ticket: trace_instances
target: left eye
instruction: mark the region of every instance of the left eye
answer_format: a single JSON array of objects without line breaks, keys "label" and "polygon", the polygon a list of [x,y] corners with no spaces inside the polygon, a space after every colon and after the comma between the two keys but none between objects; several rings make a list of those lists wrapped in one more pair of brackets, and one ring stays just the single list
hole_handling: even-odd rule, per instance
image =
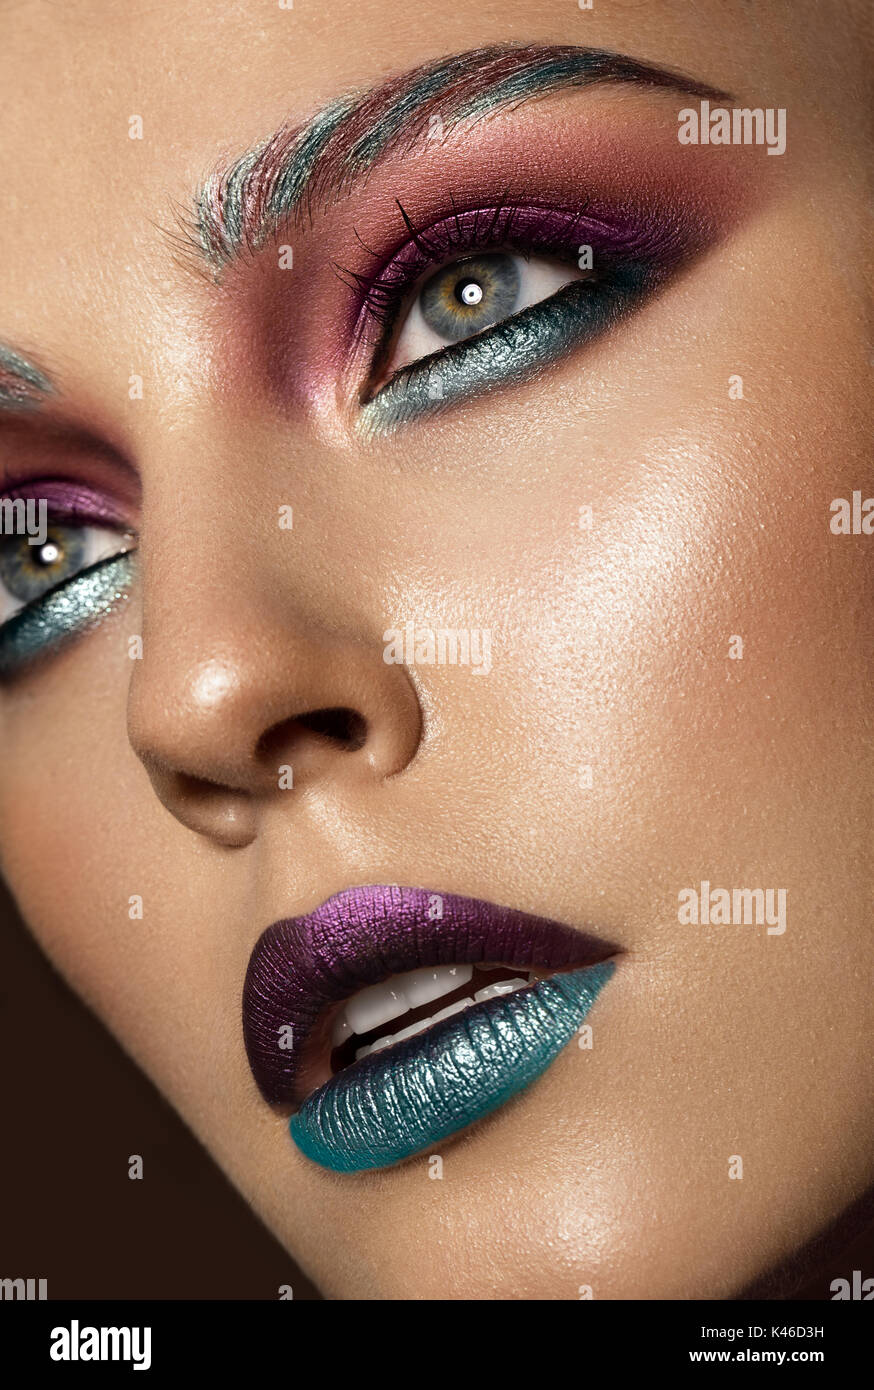
[{"label": "left eye", "polygon": [[457,260],[439,270],[422,284],[403,322],[387,364],[385,375],[389,377],[402,368],[449,345],[471,337],[551,295],[573,281],[586,278],[585,273],[573,267],[504,252],[494,252]]},{"label": "left eye", "polygon": [[47,527],[44,540],[38,544],[31,544],[28,535],[0,535],[0,624],[5,622],[23,608],[41,598],[50,590],[64,583],[86,568],[125,549],[125,541],[120,532],[103,527],[54,523]]}]

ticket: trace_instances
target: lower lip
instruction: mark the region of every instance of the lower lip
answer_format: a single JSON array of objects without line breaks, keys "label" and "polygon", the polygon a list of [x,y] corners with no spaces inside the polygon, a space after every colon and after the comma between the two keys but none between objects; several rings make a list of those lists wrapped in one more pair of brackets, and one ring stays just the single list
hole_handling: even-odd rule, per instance
[{"label": "lower lip", "polygon": [[476,1005],[437,1024],[425,1032],[361,1059],[311,1094],[289,1125],[294,1143],[310,1160],[336,1172],[354,1172],[391,1166],[441,1142],[492,1112],[535,1081],[573,1037],[613,972],[613,961],[603,961],[593,966],[557,974],[533,986]]}]

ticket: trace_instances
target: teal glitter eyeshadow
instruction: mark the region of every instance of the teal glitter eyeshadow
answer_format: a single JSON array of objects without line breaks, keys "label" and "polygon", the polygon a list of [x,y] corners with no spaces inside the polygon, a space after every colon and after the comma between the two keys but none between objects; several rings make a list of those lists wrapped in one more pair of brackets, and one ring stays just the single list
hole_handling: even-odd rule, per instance
[{"label": "teal glitter eyeshadow", "polygon": [[99,562],[21,610],[0,627],[0,681],[11,678],[49,650],[57,649],[58,644],[77,636],[100,621],[120,602],[127,598],[134,574],[135,552],[129,551]]}]

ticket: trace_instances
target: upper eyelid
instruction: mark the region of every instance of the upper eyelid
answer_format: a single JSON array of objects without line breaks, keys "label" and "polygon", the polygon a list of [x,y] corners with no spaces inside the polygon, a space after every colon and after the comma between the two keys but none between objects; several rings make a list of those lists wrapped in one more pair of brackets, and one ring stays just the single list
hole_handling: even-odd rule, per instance
[{"label": "upper eyelid", "polygon": [[[50,507],[47,513],[47,525],[81,529],[93,529],[111,532],[121,537],[130,537],[138,540],[138,533],[134,527],[121,520],[115,520],[76,510],[74,507]],[[0,532],[0,541],[7,538],[4,533]],[[0,495],[0,503],[7,499]]]},{"label": "upper eyelid", "polygon": [[[682,254],[677,226],[669,226],[650,210],[625,207],[613,200],[605,202],[588,195],[573,207],[524,194],[504,195],[484,205],[458,206],[451,192],[444,199],[445,212],[396,241],[389,253],[379,256],[355,233],[366,254],[380,262],[369,274],[346,270],[357,287],[381,282],[393,266],[404,267],[407,256],[414,265],[426,263],[420,249],[438,236],[445,236],[446,260],[453,259],[452,249],[468,245],[481,246],[500,239],[554,249],[560,240],[572,245],[578,237],[588,236],[600,254],[618,255],[626,252],[641,256],[653,256],[666,250],[670,241],[676,243],[676,255]],[[341,274],[345,268],[334,265]]]},{"label": "upper eyelid", "polygon": [[[662,263],[629,257],[617,259],[608,275],[590,281],[577,279],[465,340],[455,341],[400,368],[374,391],[359,394],[360,418],[358,427],[363,438],[372,438],[453,404],[480,396],[484,391],[528,381],[542,367],[565,358],[574,349],[602,337],[673,278],[670,255]],[[503,338],[516,358],[509,371],[499,352],[496,359],[492,345]],[[480,348],[476,377],[464,377],[465,361]],[[431,385],[435,369],[441,382],[448,383],[449,391],[432,394]],[[546,338],[531,339],[546,324]],[[574,303],[573,319],[567,317],[568,300]]]},{"label": "upper eyelid", "polygon": [[[410,293],[419,278],[432,269],[451,263],[473,249],[482,249],[491,244],[508,244],[521,253],[557,252],[557,246],[544,239],[540,246],[532,245],[535,240],[530,228],[526,242],[525,219],[541,217],[563,219],[569,239],[585,230],[597,237],[593,219],[586,219],[586,204],[574,211],[538,204],[533,198],[517,203],[500,202],[486,207],[456,208],[450,194],[453,211],[433,220],[383,258],[378,268],[368,276],[348,270],[361,301],[353,334],[354,341],[360,342],[368,311],[375,317],[374,296],[382,296],[388,303],[396,304],[399,297]],[[409,265],[404,259],[407,252],[441,232],[445,228],[449,230],[452,244],[446,246],[444,256],[427,261],[424,253],[411,257]],[[483,217],[482,226],[476,221]],[[395,279],[388,278],[393,271]]]},{"label": "upper eyelid", "polygon": [[5,501],[46,502],[49,518],[61,523],[67,522],[97,525],[135,535],[137,529],[130,517],[137,509],[131,502],[123,502],[110,490],[72,472],[38,476],[30,476],[7,468],[5,477],[0,477],[0,503]]}]

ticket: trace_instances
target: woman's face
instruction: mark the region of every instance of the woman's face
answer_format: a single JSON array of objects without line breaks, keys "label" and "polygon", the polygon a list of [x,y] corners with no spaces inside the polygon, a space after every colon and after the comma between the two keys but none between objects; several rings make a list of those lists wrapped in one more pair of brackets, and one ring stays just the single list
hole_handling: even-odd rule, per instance
[{"label": "woman's face", "polygon": [[[42,948],[182,1115],[256,1210],[329,1297],[623,1298],[731,1297],[813,1238],[874,1183],[871,656],[872,536],[835,532],[832,500],[874,493],[866,463],[870,392],[863,275],[866,56],[852,6],[723,4],[431,6],[407,14],[382,0],[289,9],[251,4],[125,10],[94,0],[82,7],[34,4],[4,20],[2,153],[0,455],[6,497],[51,502],[45,543],[5,537],[0,606],[0,841],[3,873]],[[326,1035],[362,984],[440,962],[556,970],[555,952],[493,947],[496,907],[453,907],[453,894],[576,928],[589,956],[616,966],[590,1007],[569,1014],[502,996],[478,1017],[499,1035],[511,1016],[532,1035],[509,1056],[506,1101],[485,1114],[494,1074],[475,1056],[465,1119],[453,1087],[466,1059],[457,1019],[436,1033],[451,1132],[441,1133],[430,1092],[417,1113],[419,1143],[398,1147],[379,1097],[428,1061],[423,1034],[398,1082],[390,1050],[341,1070],[372,1079],[376,1164],[311,1159],[287,1119],[337,1064]],[[772,112],[771,143],[681,143],[679,112],[703,103]],[[393,958],[380,935],[399,900],[413,939],[433,898],[450,903],[446,936]],[[312,1014],[295,1059],[279,1036],[284,994],[321,973],[328,992],[289,1006],[291,1022]],[[345,895],[326,930],[342,960],[312,959],[314,911],[337,893]],[[674,85],[584,53],[585,45],[680,73]],[[265,953],[281,937],[274,998],[258,1018]],[[481,940],[456,948],[458,911],[486,921]],[[426,640],[442,630],[469,650],[466,664]],[[509,56],[470,51],[537,43]]]}]

